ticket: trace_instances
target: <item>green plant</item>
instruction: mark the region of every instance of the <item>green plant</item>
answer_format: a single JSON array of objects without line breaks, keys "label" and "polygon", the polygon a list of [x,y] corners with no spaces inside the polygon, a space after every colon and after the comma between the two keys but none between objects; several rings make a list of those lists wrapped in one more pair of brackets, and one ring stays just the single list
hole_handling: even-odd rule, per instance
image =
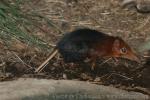
[{"label": "green plant", "polygon": [[37,21],[38,19],[43,18],[49,23],[51,23],[48,19],[42,16],[35,12],[29,13],[25,13],[20,9],[20,5],[24,3],[26,1],[22,0],[1,0],[0,3],[0,38],[5,41],[8,41],[12,39],[13,38],[18,39],[20,41],[28,43],[32,45],[36,45],[36,46],[44,48],[48,48],[48,45],[42,40],[37,37],[37,36],[29,34],[29,30],[36,27],[39,23]]}]

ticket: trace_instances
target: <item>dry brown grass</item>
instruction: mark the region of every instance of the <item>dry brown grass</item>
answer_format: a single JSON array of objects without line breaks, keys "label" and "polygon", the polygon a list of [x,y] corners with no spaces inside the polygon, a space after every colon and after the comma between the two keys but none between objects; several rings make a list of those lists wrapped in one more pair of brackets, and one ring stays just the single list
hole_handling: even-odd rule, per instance
[{"label": "dry brown grass", "polygon": [[[37,29],[33,31],[35,35],[36,35],[53,47],[60,38],[66,33],[78,28],[87,27],[101,31],[107,34],[123,37],[122,38],[126,41],[134,48],[138,50],[139,45],[140,45],[145,41],[150,38],[150,34],[149,33],[150,29],[149,14],[141,14],[136,12],[136,10],[132,10],[122,9],[119,5],[117,0],[81,0],[75,3],[74,0],[33,0],[33,2],[29,2],[29,4],[23,6],[25,11],[31,11],[32,9],[42,15],[49,19],[53,22],[53,26],[46,24],[48,23],[43,23],[40,27],[43,31]],[[33,73],[35,68],[39,66],[48,56],[50,52],[39,50],[38,48],[29,46],[28,44],[24,44],[21,48],[18,41],[16,46],[13,42],[11,46],[1,50],[3,57],[0,57],[2,63],[6,62],[5,66],[1,67],[6,71],[2,73],[13,73],[14,77],[16,71],[20,73],[15,76],[19,75],[23,77],[35,77],[42,78],[65,79],[74,79],[88,81],[97,82],[97,78],[99,80],[98,83],[108,85],[112,84],[117,87],[128,86],[143,86],[144,83],[140,83],[141,79],[140,75],[142,75],[142,70],[134,73],[132,71],[138,66],[144,66],[128,62],[121,62],[120,65],[115,65],[113,61],[112,61],[99,67],[95,72],[91,72],[88,65],[79,65],[75,68],[69,68],[69,65],[64,64],[62,60],[58,55],[53,59],[49,63],[42,73],[38,74]],[[18,70],[18,66],[24,66],[23,62],[29,66],[32,66],[32,68],[26,68],[22,71]],[[12,51],[16,53],[17,57],[10,52]],[[17,70],[13,72],[11,68],[15,68]],[[10,76],[5,78],[8,79],[13,77]],[[16,59],[21,59],[21,62]],[[39,20],[42,22],[44,20]]]}]

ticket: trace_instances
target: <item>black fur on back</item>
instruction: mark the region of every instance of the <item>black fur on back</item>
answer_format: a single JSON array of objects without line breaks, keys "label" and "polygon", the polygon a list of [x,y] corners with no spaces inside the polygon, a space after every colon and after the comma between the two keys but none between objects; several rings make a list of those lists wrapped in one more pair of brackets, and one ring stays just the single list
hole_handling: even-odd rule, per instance
[{"label": "black fur on back", "polygon": [[77,30],[76,30],[70,33],[65,34],[63,38],[57,43],[57,48],[60,53],[62,56],[65,62],[82,62],[84,61],[88,54],[88,52],[94,43],[99,42],[106,36],[109,36],[105,34],[97,31],[96,30],[86,29],[79,29]]}]

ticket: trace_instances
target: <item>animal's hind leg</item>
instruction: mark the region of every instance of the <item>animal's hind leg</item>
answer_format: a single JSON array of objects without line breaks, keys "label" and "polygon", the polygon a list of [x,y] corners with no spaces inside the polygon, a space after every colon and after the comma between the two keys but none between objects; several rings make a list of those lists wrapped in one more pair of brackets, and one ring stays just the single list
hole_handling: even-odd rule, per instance
[{"label": "animal's hind leg", "polygon": [[96,66],[96,58],[95,57],[91,59],[91,70],[94,70]]},{"label": "animal's hind leg", "polygon": [[74,68],[78,65],[74,63],[69,63],[66,65],[70,67],[69,68],[73,69]]}]

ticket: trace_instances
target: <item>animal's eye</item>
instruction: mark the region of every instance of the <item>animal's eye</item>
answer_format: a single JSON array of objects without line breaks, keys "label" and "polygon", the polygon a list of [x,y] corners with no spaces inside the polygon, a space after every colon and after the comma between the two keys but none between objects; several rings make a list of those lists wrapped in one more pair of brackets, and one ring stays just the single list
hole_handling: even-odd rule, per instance
[{"label": "animal's eye", "polygon": [[120,49],[120,51],[122,54],[126,54],[127,53],[127,49],[124,47]]}]

